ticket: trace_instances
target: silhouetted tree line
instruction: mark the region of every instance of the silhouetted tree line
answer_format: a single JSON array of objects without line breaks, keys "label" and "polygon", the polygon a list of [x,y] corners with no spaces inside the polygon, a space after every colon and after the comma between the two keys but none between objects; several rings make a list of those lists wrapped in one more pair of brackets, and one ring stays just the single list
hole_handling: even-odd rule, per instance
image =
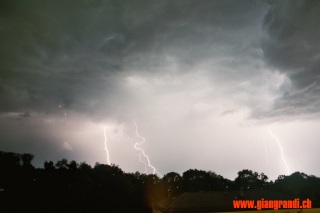
[{"label": "silhouetted tree line", "polygon": [[20,154],[0,151],[0,204],[1,212],[22,212],[65,212],[151,212],[150,204],[155,201],[172,197],[184,192],[213,191],[260,190],[272,190],[303,199],[308,198],[314,201],[320,201],[320,178],[302,173],[296,172],[288,176],[281,175],[274,181],[269,181],[267,176],[263,173],[259,174],[250,170],[240,170],[234,181],[225,178],[213,172],[194,169],[189,169],[181,175],[175,172],[169,172],[161,178],[156,175],[138,173],[125,173],[116,165],[108,165],[96,163],[93,167],[84,162],[80,163],[63,159],[56,162],[48,161],[44,162],[44,168],[35,168],[31,163],[34,156],[30,154]]}]

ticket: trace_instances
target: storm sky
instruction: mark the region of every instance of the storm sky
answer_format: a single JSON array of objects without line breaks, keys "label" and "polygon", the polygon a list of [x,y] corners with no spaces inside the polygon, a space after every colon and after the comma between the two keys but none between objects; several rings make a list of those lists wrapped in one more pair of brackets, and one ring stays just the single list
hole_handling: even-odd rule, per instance
[{"label": "storm sky", "polygon": [[[232,180],[242,168],[263,172],[271,179],[297,171],[319,176],[320,122],[320,41],[320,1],[266,1],[242,0],[204,1],[190,0],[162,1],[156,0],[98,1],[64,1],[8,0],[0,2],[0,150],[21,153],[30,153],[36,155],[33,163],[36,167],[42,167],[45,160],[55,161],[64,158],[94,165],[95,162],[107,163],[104,139],[105,128],[110,161],[127,172],[145,172],[144,165],[147,161],[135,147],[143,148],[160,175],[173,171],[180,173],[193,168],[213,171]],[[146,139],[145,144],[135,131],[134,121],[137,125],[139,135]],[[152,173],[152,168],[148,167],[146,173]]]}]

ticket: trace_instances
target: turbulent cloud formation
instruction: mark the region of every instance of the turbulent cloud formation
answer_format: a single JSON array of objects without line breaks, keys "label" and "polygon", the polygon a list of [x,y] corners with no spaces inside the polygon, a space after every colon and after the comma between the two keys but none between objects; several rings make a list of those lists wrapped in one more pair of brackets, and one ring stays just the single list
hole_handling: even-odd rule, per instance
[{"label": "turbulent cloud formation", "polygon": [[283,95],[276,100],[274,106],[275,110],[269,114],[279,115],[280,114],[294,114],[294,115],[314,113],[318,114],[320,108],[318,99],[319,89],[319,78],[320,74],[318,69],[319,65],[319,47],[318,39],[320,32],[318,26],[320,22],[319,16],[320,4],[312,1],[280,1],[282,2],[273,1],[269,6],[268,12],[265,17],[263,25],[267,34],[263,44],[263,48],[267,62],[272,66],[276,68],[289,77],[291,83],[290,87],[284,88]]},{"label": "turbulent cloud formation", "polygon": [[[66,1],[43,2],[32,1],[1,1],[0,6],[0,104],[0,136],[2,140],[1,149],[34,152],[40,165],[42,160],[56,160],[63,157],[90,162],[105,162],[103,128],[108,126],[110,159],[127,171],[144,170],[133,147],[136,138],[132,121],[136,119],[141,135],[147,139],[144,147],[154,165],[163,173],[173,171],[181,172],[192,167],[217,171],[231,178],[241,169],[248,168],[269,173],[273,177],[285,173],[276,145],[265,131],[269,125],[274,125],[287,134],[293,134],[286,129],[297,119],[300,123],[295,125],[311,127],[318,124],[319,116],[319,45],[317,40],[319,36],[320,4],[315,1],[257,1],[253,0],[199,1],[190,0],[166,1]],[[283,145],[289,163],[294,164],[295,147],[299,147],[300,141],[290,138]],[[293,169],[315,173],[313,162],[315,158],[309,157],[303,165],[291,166]],[[308,137],[308,146],[315,147],[317,132],[309,129],[296,133]],[[262,156],[269,159],[255,160]],[[269,152],[263,149],[267,143]],[[282,134],[274,129],[275,134]]]}]

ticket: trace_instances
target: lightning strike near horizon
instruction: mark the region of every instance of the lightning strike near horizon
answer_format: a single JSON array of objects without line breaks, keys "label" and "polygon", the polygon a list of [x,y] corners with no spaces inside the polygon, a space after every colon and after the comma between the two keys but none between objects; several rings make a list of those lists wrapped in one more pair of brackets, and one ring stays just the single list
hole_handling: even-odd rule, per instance
[{"label": "lightning strike near horizon", "polygon": [[145,167],[144,173],[147,173],[147,164],[145,163],[146,162],[141,159],[141,154],[139,154],[138,158],[139,156],[139,161],[144,164],[144,169]]},{"label": "lightning strike near horizon", "polygon": [[[142,153],[139,156],[139,160],[141,163],[142,161],[145,166],[145,170],[147,171],[147,166],[151,168],[153,172],[152,172],[153,174],[157,173],[157,172],[156,168],[152,165],[151,166],[150,160],[148,156],[147,154],[146,156],[144,149],[143,149],[137,146],[141,146],[144,142],[145,144],[145,138],[143,138],[140,134],[139,136],[138,129],[137,125],[135,121],[133,121],[134,127],[135,125],[135,130],[137,137],[141,139],[142,140],[141,142],[137,142],[134,144],[134,148]],[[141,155],[142,156],[146,159],[146,162],[141,159]]]},{"label": "lightning strike near horizon", "polygon": [[104,127],[104,144],[105,148],[104,146],[106,152],[107,160],[107,164],[110,165],[111,165],[109,157],[109,151],[107,145],[107,138],[106,131],[106,127]]},{"label": "lightning strike near horizon", "polygon": [[286,160],[285,159],[282,146],[279,139],[273,134],[270,128],[271,127],[268,127],[269,133],[275,140],[276,141],[281,153],[281,157],[283,162],[285,166],[287,171],[287,175],[290,175],[289,168],[289,167]]}]

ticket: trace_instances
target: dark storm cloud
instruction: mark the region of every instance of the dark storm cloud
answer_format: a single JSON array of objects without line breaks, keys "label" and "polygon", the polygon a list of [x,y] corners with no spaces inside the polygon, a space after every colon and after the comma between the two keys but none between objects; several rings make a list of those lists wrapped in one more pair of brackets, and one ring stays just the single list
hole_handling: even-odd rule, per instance
[{"label": "dark storm cloud", "polygon": [[[274,103],[273,109],[266,112],[252,108],[253,117],[266,116],[278,116],[282,114],[298,114],[319,112],[319,45],[317,41],[319,34],[319,4],[315,1],[204,1],[200,3],[196,1],[91,1],[60,1],[41,3],[37,1],[2,1],[1,6],[0,49],[1,62],[0,83],[1,111],[23,111],[42,110],[50,112],[60,104],[67,108],[88,113],[100,113],[107,108],[105,114],[122,111],[118,106],[128,104],[133,100],[138,101],[132,93],[123,88],[123,80],[126,76],[135,74],[152,76],[189,72],[200,66],[208,70],[208,77],[228,82],[240,82],[261,74],[262,54],[271,66],[288,76],[291,82],[290,87],[285,85],[280,89],[284,92]],[[176,70],[169,69],[174,65]],[[262,26],[264,31],[260,32]]]},{"label": "dark storm cloud", "polygon": [[[4,7],[1,7],[3,11],[1,18],[1,56],[1,86],[2,100],[5,104],[1,108],[6,111],[15,110],[21,108],[32,108],[50,110],[50,106],[56,106],[61,102],[67,107],[79,104],[80,100],[92,96],[91,92],[98,92],[105,88],[99,84],[107,74],[119,69],[118,59],[120,54],[118,50],[122,40],[114,37],[114,31],[118,29],[117,22],[113,23],[114,19],[118,13],[111,5],[105,9],[110,11],[101,11],[93,5],[88,4],[84,1],[79,4],[61,2],[42,4],[36,1],[22,2],[6,2]],[[99,47],[106,44],[101,44],[103,37],[113,38],[113,45],[109,47],[109,53],[99,54]],[[103,19],[96,18],[102,13],[104,14]]]},{"label": "dark storm cloud", "polygon": [[[204,1],[200,4],[196,1],[128,1],[120,3],[116,1],[72,1],[68,2],[62,1],[40,3],[36,1],[3,1],[1,8],[1,67],[1,95],[1,111],[30,110],[44,110],[49,111],[60,103],[67,107],[75,110],[91,112],[99,110],[99,106],[106,108],[113,108],[112,102],[124,103],[130,101],[128,92],[123,90],[121,83],[123,77],[133,72],[157,75],[168,71],[166,66],[173,60],[181,72],[189,71],[191,66],[202,61],[225,57],[231,52],[236,55],[233,61],[222,59],[222,63],[232,68],[242,61],[249,61],[251,57],[258,54],[253,47],[253,55],[243,53],[247,48],[245,42],[241,47],[236,47],[238,42],[245,39],[247,35],[246,30],[250,30],[250,24],[260,20],[255,17],[263,11],[262,3],[254,1]],[[241,77],[245,75],[227,69],[224,79]]]},{"label": "dark storm cloud", "polygon": [[285,74],[291,79],[291,87],[283,88],[284,94],[275,101],[274,110],[268,114],[272,116],[287,115],[295,115],[315,113],[319,113],[320,105],[320,84],[319,86],[320,74],[319,68],[320,62],[320,43],[319,45],[320,29],[318,26],[320,25],[320,3],[317,1],[270,1],[269,8],[264,20],[264,26],[267,36],[264,40],[263,47],[265,57],[268,63],[276,69]]}]

